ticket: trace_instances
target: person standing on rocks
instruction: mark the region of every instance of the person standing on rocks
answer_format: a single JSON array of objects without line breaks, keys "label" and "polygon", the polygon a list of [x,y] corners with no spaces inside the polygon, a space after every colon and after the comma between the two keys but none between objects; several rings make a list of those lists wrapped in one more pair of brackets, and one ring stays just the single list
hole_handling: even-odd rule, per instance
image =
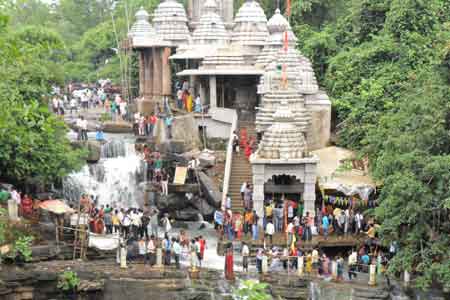
[{"label": "person standing on rocks", "polygon": [[148,252],[150,266],[153,266],[156,262],[156,243],[155,236],[151,234],[150,239],[147,244],[147,254]]},{"label": "person standing on rocks", "polygon": [[158,228],[159,224],[158,217],[158,213],[159,213],[157,209],[155,207],[152,212],[152,214],[150,218],[151,230],[151,234],[156,238],[158,238]]},{"label": "person standing on rocks", "polygon": [[182,248],[179,242],[176,238],[173,237],[172,240],[172,247],[175,261],[176,269],[180,269],[180,258],[182,250]]},{"label": "person standing on rocks", "polygon": [[169,219],[169,215],[166,213],[165,212],[163,219],[162,218],[162,223],[164,227],[164,230],[165,234],[168,234],[171,229],[172,228],[171,223]]},{"label": "person standing on rocks", "polygon": [[227,248],[226,252],[225,261],[225,278],[228,280],[234,280],[234,266],[233,251],[233,247],[231,243],[230,243]]},{"label": "person standing on rocks", "polygon": [[162,174],[161,181],[162,195],[168,196],[168,187],[169,177],[168,173],[164,170],[163,169]]},{"label": "person standing on rocks", "polygon": [[164,264],[168,266],[170,265],[171,259],[171,250],[172,244],[169,237],[167,233],[165,233],[164,239],[162,244],[164,253]]},{"label": "person standing on rocks", "polygon": [[168,117],[167,115],[164,121],[167,128],[167,135],[169,139],[172,139],[172,129],[173,119],[172,115],[168,115]]}]

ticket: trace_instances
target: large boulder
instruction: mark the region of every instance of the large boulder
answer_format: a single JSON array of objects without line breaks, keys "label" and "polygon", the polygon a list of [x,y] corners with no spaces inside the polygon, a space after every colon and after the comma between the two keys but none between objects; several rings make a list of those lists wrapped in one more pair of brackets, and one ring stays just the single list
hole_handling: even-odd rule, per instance
[{"label": "large boulder", "polygon": [[178,210],[182,210],[188,207],[189,203],[184,195],[185,194],[173,193],[166,196],[165,195],[155,194],[155,200],[157,208],[162,211],[169,211],[167,212]]},{"label": "large boulder", "polygon": [[103,131],[107,133],[132,133],[133,131],[133,129],[132,124],[125,122],[118,122],[108,121],[103,123]]},{"label": "large boulder", "polygon": [[209,168],[214,166],[215,164],[216,158],[213,152],[207,151],[202,151],[198,157],[200,163],[200,167],[203,168]]},{"label": "large boulder", "polygon": [[195,196],[191,199],[190,203],[193,207],[197,209],[204,218],[208,220],[211,220],[214,214],[215,210],[215,208],[208,203],[205,198]]},{"label": "large boulder", "polygon": [[204,194],[207,201],[212,207],[216,208],[220,208],[222,199],[222,192],[220,192],[219,188],[210,177],[209,177],[203,172],[199,172],[198,174],[201,187],[203,194]]},{"label": "large boulder", "polygon": [[189,207],[189,208],[184,209],[175,211],[175,213],[172,213],[173,217],[177,220],[186,221],[198,221],[199,219],[199,217],[200,211],[194,208]]},{"label": "large boulder", "polygon": [[88,163],[95,163],[99,161],[101,156],[101,143],[97,141],[88,141],[87,143],[88,155],[86,159]]},{"label": "large boulder", "polygon": [[83,148],[87,149],[87,154],[86,161],[90,163],[95,163],[99,161],[101,156],[101,143],[98,141],[93,140],[87,141],[82,141],[76,140],[78,141],[72,141],[71,143],[74,148]]}]

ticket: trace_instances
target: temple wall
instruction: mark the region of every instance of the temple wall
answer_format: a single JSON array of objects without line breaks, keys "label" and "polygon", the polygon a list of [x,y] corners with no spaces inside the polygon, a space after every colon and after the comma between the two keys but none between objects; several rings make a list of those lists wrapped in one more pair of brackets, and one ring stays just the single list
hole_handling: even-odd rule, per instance
[{"label": "temple wall", "polygon": [[331,123],[331,102],[328,100],[321,100],[317,99],[317,94],[315,95],[306,95],[305,107],[311,112],[312,121],[311,119],[311,125],[307,133],[308,150],[310,151],[320,149],[326,147],[328,144],[330,139]]}]

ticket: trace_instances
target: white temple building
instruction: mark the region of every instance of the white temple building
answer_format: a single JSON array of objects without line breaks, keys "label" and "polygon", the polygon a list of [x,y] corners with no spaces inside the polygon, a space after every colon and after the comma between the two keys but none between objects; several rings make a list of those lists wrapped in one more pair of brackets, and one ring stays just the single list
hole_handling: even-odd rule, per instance
[{"label": "white temple building", "polygon": [[[296,48],[297,39],[287,19],[277,9],[269,20],[256,0],[246,0],[233,19],[233,0],[189,0],[187,10],[176,0],[163,0],[153,14],[153,26],[148,19],[148,13],[141,9],[136,15],[136,21],[129,34],[132,48],[140,52],[140,92],[141,100],[140,111],[147,115],[162,98],[173,96],[172,72],[176,72],[177,78],[189,80],[191,93],[199,95],[203,104],[211,110],[222,108],[235,109],[241,122],[252,122],[261,140],[258,150],[251,158],[254,188],[254,206],[261,214],[265,194],[278,192],[276,175],[289,179],[291,192],[300,194],[306,210],[314,215],[315,188],[318,159],[310,154],[313,150],[324,148],[329,143],[331,120],[331,103],[326,93],[319,88],[310,60],[304,56]],[[287,33],[287,49],[284,38]]]}]

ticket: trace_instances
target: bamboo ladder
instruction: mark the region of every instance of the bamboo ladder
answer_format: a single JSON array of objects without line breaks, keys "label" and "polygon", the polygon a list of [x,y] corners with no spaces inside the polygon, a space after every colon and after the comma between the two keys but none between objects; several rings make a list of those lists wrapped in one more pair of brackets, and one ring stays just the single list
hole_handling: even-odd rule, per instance
[{"label": "bamboo ladder", "polygon": [[77,219],[76,230],[74,231],[73,254],[73,260],[78,259],[86,260],[87,240],[87,234],[86,225],[84,224],[80,224],[81,214],[81,201],[79,201],[77,212]]}]

